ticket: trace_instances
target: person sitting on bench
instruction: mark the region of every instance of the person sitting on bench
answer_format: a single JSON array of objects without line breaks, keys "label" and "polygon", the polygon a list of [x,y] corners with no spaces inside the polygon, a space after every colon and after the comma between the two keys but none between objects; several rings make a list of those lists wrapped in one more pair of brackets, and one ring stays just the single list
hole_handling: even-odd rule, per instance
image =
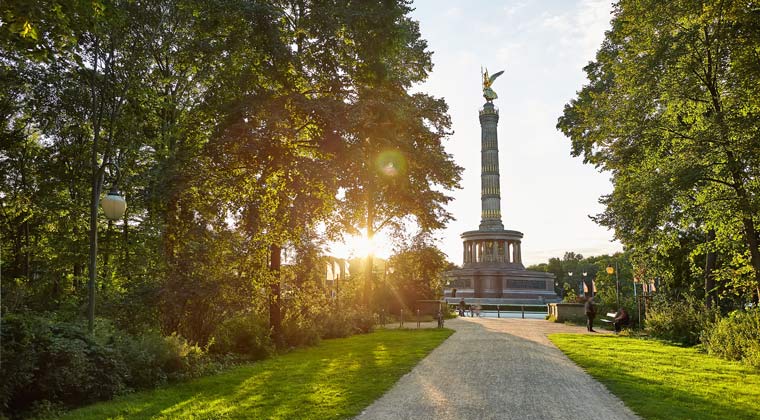
[{"label": "person sitting on bench", "polygon": [[616,315],[613,322],[615,333],[619,333],[622,327],[628,325],[630,320],[628,312],[624,308],[620,307]]}]

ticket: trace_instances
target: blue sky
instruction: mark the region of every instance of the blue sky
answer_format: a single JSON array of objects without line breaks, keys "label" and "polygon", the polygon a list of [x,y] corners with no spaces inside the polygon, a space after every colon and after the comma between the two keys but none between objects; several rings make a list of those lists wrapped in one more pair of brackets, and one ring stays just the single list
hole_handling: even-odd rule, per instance
[{"label": "blue sky", "polygon": [[480,219],[480,133],[478,110],[484,102],[481,89],[480,66],[485,66],[492,72],[507,70],[492,86],[499,96],[494,103],[500,108],[499,135],[502,211],[505,228],[524,232],[523,259],[526,265],[544,262],[550,257],[563,255],[565,251],[579,252],[586,256],[615,252],[621,249],[620,243],[612,242],[612,233],[594,223],[587,217],[603,210],[597,199],[612,190],[608,175],[582,163],[581,159],[570,156],[570,141],[554,128],[564,106],[586,82],[582,67],[593,58],[609,26],[612,6],[609,1],[488,1],[416,0],[412,16],[419,21],[423,38],[428,41],[435,66],[429,80],[417,89],[447,100],[455,133],[446,142],[447,149],[465,170],[462,185],[449,209],[457,219],[438,235],[441,239],[440,246],[453,262],[461,264],[462,245],[459,235],[464,231],[477,229]]}]

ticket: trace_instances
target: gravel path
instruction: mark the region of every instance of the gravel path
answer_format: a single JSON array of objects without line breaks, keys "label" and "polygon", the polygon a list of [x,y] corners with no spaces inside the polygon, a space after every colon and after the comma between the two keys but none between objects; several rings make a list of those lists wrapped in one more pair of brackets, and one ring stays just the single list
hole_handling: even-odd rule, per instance
[{"label": "gravel path", "polygon": [[572,362],[547,339],[546,334],[558,332],[586,333],[585,328],[528,319],[459,318],[447,321],[446,326],[457,331],[417,365],[411,372],[400,379],[391,389],[356,418],[360,420],[423,419],[523,419],[597,419],[610,420],[639,419],[616,397]]}]

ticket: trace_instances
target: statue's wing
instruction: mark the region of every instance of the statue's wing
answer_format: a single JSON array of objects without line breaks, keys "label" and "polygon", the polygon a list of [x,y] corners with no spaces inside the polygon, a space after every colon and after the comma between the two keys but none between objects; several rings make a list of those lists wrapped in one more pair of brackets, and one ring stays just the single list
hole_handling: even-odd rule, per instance
[{"label": "statue's wing", "polygon": [[495,73],[489,77],[489,82],[492,83],[498,77],[504,73],[504,70]]}]

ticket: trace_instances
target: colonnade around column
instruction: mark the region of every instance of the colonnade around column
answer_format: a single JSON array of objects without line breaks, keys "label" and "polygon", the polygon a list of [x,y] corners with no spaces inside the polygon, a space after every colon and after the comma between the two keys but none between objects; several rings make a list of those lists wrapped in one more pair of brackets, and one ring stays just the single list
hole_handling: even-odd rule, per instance
[{"label": "colonnade around column", "polygon": [[475,263],[493,263],[522,264],[520,242],[519,240],[469,240],[463,242],[464,248],[463,262],[466,264]]}]

